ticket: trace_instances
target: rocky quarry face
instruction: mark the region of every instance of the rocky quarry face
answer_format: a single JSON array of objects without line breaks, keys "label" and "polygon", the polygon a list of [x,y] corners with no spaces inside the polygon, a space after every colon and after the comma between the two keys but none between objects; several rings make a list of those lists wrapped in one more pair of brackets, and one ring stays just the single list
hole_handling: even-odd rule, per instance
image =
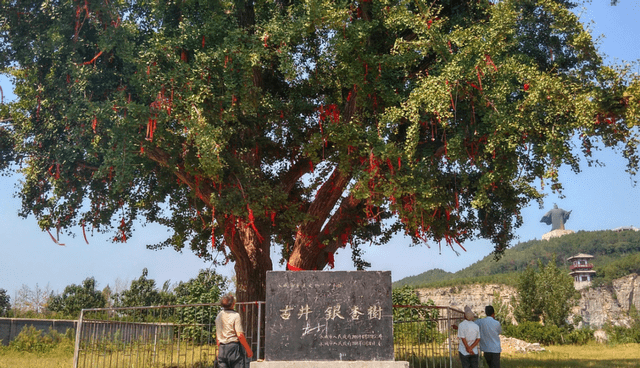
[{"label": "rocky quarry face", "polygon": [[539,343],[529,343],[525,341],[521,340],[515,338],[507,337],[500,335],[500,342],[503,353],[524,353],[546,351]]},{"label": "rocky quarry face", "polygon": [[[636,274],[632,274],[625,277],[615,280],[611,289],[606,287],[586,288],[580,290],[581,297],[569,316],[569,320],[572,324],[576,317],[582,317],[577,327],[586,326],[596,329],[600,329],[607,323],[611,325],[629,327],[631,322],[628,314],[631,304],[640,310],[640,277]],[[436,305],[445,306],[450,306],[457,309],[463,310],[465,305],[469,305],[478,316],[484,316],[484,306],[494,304],[494,295],[499,295],[501,302],[509,307],[509,317],[514,323],[510,304],[511,298],[517,294],[516,289],[510,286],[495,284],[477,285],[463,285],[444,288],[416,289],[421,301],[425,302],[429,299],[433,300]]]}]

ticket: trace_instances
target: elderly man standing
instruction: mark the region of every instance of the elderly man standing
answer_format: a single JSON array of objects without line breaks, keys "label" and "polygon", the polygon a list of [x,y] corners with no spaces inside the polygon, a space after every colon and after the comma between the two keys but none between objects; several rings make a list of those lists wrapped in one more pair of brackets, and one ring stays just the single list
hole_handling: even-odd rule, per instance
[{"label": "elderly man standing", "polygon": [[251,359],[253,353],[245,337],[241,321],[240,314],[234,310],[235,304],[235,300],[234,296],[227,294],[221,300],[221,304],[224,309],[219,313],[215,320],[216,328],[216,337],[218,348],[218,360],[219,368],[244,368],[245,364],[245,351],[247,356]]},{"label": "elderly man standing", "polygon": [[499,321],[495,320],[495,312],[493,306],[490,305],[485,307],[485,314],[488,316],[475,322],[479,326],[481,339],[480,348],[488,365],[489,368],[500,368],[500,361],[501,347],[499,335],[502,331],[501,325]]},{"label": "elderly man standing", "polygon": [[465,320],[458,325],[459,351],[459,355],[463,368],[478,368],[479,361],[478,356],[478,345],[480,342],[480,334],[479,327],[474,322],[475,316],[469,306],[465,306],[464,311]]}]

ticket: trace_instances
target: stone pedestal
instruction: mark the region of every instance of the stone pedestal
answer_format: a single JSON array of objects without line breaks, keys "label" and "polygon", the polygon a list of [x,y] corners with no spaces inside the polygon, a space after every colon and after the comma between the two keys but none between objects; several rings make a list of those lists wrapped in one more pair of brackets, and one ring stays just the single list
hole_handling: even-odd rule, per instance
[{"label": "stone pedestal", "polygon": [[409,363],[404,361],[262,361],[260,362],[251,362],[250,367],[253,368],[409,368]]},{"label": "stone pedestal", "polygon": [[541,240],[547,240],[547,241],[552,238],[560,237],[569,234],[571,234],[576,233],[572,230],[563,230],[557,229],[543,235]]}]

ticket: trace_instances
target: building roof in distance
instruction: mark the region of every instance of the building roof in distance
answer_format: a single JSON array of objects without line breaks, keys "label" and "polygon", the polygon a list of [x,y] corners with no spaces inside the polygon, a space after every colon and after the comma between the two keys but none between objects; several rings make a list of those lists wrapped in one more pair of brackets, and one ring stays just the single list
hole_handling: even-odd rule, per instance
[{"label": "building roof in distance", "polygon": [[632,226],[623,226],[616,228],[612,229],[612,231],[620,232],[623,231],[640,231],[640,228],[639,228]]},{"label": "building roof in distance", "polygon": [[593,255],[585,254],[580,253],[582,254],[578,254],[571,257],[567,258],[567,262],[568,261],[575,259],[583,259],[587,258],[588,259],[593,258],[595,257]]}]

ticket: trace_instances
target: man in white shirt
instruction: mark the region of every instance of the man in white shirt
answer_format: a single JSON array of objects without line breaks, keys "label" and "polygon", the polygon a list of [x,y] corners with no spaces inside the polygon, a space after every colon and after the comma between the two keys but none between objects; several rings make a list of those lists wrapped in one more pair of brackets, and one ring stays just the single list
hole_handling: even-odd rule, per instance
[{"label": "man in white shirt", "polygon": [[231,295],[225,295],[221,300],[221,304],[224,309],[219,313],[215,320],[216,328],[216,342],[218,346],[218,363],[220,368],[244,368],[245,364],[245,351],[247,356],[251,359],[253,353],[245,337],[241,321],[240,314],[234,310],[235,304],[235,298]]},{"label": "man in white shirt", "polygon": [[478,368],[479,359],[478,358],[478,345],[480,342],[480,334],[479,327],[472,321],[476,318],[469,306],[465,306],[465,320],[458,325],[459,351],[459,355],[463,368]]},{"label": "man in white shirt", "polygon": [[500,368],[500,359],[501,349],[500,338],[499,336],[502,331],[502,329],[499,321],[495,320],[495,312],[493,307],[490,305],[485,307],[485,312],[487,316],[474,322],[479,326],[481,339],[480,346],[480,350],[482,351],[489,368]]}]

